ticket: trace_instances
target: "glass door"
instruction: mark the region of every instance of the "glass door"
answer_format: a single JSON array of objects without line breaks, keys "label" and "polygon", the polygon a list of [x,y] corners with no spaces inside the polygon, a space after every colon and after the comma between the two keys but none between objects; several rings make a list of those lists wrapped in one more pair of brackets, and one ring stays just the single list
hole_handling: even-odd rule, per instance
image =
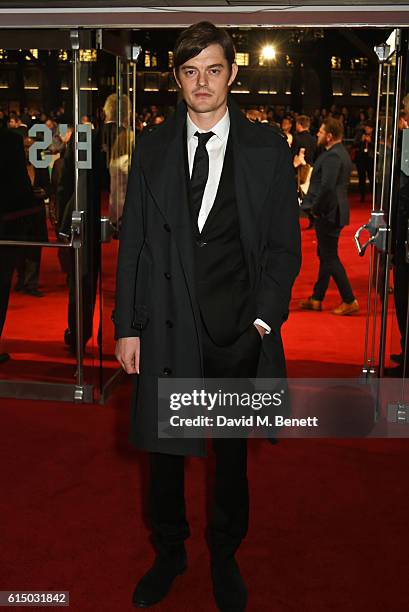
[{"label": "glass door", "polygon": [[28,397],[74,401],[93,401],[94,373],[97,357],[93,314],[96,300],[96,273],[99,257],[100,207],[100,190],[97,173],[93,173],[93,164],[99,155],[97,141],[86,115],[88,100],[92,87],[92,64],[89,60],[96,51],[91,31],[0,31],[0,46],[2,50],[0,104],[3,111],[1,135],[1,157],[3,181],[7,186],[3,193],[0,220],[1,293],[0,322],[1,332],[0,397]]},{"label": "glass door", "polygon": [[108,221],[112,237],[110,241],[102,241],[101,247],[100,317],[102,329],[102,337],[100,369],[101,374],[100,387],[102,400],[106,397],[122,372],[114,356],[115,345],[112,318],[115,299],[115,281],[120,229],[128,179],[135,139],[136,119],[135,103],[136,91],[136,64],[120,55],[115,57],[115,71],[116,77],[113,90],[104,101],[103,113],[104,121],[102,129],[105,187],[103,197],[103,215]]},{"label": "glass door", "polygon": [[[409,423],[408,372],[408,353],[409,321],[408,310],[409,288],[409,251],[408,246],[409,192],[409,118],[406,93],[408,83],[408,36],[406,31],[394,30],[385,44],[376,48],[379,60],[379,80],[375,151],[376,156],[372,215],[368,223],[358,230],[355,238],[359,252],[363,256],[368,247],[369,261],[368,308],[364,354],[363,376],[367,383],[371,382],[376,404],[375,412],[376,418],[382,424],[382,416],[386,417],[388,435],[406,436],[406,432],[395,426]],[[361,244],[361,234],[365,230],[370,234],[365,244]]]},{"label": "glass door", "polygon": [[385,359],[391,340],[392,321],[395,317],[393,300],[391,298],[393,290],[392,277],[392,252],[391,229],[396,193],[396,169],[400,153],[398,144],[399,134],[398,120],[400,107],[400,89],[402,70],[401,31],[395,29],[385,44],[376,48],[379,60],[378,101],[377,105],[373,204],[370,220],[357,231],[355,238],[359,254],[368,256],[369,264],[367,310],[363,371],[365,377],[384,376]]}]

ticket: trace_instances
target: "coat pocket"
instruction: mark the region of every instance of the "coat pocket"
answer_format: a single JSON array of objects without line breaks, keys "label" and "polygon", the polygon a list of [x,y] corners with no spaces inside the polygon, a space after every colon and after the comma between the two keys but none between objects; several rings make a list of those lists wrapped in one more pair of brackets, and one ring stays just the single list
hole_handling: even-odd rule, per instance
[{"label": "coat pocket", "polygon": [[144,248],[141,252],[139,260],[136,278],[134,302],[134,314],[132,322],[132,328],[139,330],[145,329],[149,321],[148,312],[149,299],[150,295],[151,275],[152,263],[149,255]]}]

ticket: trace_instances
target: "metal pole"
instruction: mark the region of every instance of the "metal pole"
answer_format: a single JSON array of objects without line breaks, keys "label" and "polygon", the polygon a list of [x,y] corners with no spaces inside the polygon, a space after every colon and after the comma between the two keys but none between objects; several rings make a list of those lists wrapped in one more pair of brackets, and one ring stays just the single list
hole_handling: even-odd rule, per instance
[{"label": "metal pole", "polygon": [[[374,269],[375,247],[371,244],[370,251],[368,286],[367,314],[365,330],[364,351],[364,360],[363,373],[367,375],[373,370],[374,358],[374,351],[376,327],[376,293],[374,303],[374,318],[372,328],[370,333],[372,290],[372,285]],[[380,62],[378,74],[378,90],[377,105],[374,149],[375,155],[373,173],[373,192],[372,211],[376,211],[376,185],[377,167],[379,156],[378,150],[379,138],[378,134],[381,103],[382,88],[383,64]],[[372,349],[368,359],[368,348],[370,334],[371,338]]]},{"label": "metal pole", "polygon": [[[391,164],[388,219],[388,228],[391,228],[392,218],[392,205],[395,192],[394,187],[395,168],[397,155],[398,126],[399,122],[400,94],[402,71],[401,36],[401,30],[397,30],[398,40],[398,49],[396,53],[396,66],[395,93],[394,116],[391,150]],[[383,376],[384,372],[384,368],[386,339],[386,334],[388,311],[388,306],[389,270],[391,255],[391,241],[389,236],[388,247],[385,260],[384,281],[384,289],[381,330],[379,356],[379,377]]]},{"label": "metal pole", "polygon": [[[82,254],[83,244],[78,248],[74,248],[75,282],[75,303],[76,325],[76,357],[77,361],[75,401],[83,401],[83,387],[84,383],[83,368],[83,304],[82,277],[82,267],[83,259]],[[74,139],[74,210],[80,212],[79,176],[78,161],[78,128],[80,116],[80,75],[79,44],[78,31],[72,31],[71,35],[73,59],[73,81]]]},{"label": "metal pole", "polygon": [[[135,147],[136,137],[136,64],[134,61],[132,64],[132,114],[133,142]],[[132,149],[130,153],[131,153],[129,163],[131,163]]]},{"label": "metal pole", "polygon": [[116,60],[117,92],[117,136],[121,126],[123,122],[122,111],[122,94],[123,90],[122,83],[122,76],[121,65],[122,63],[120,57],[117,57]]},{"label": "metal pole", "polygon": [[377,167],[378,146],[379,142],[379,124],[381,104],[382,88],[382,81],[383,65],[381,62],[379,65],[378,80],[378,90],[376,119],[375,132],[375,141],[374,145],[375,157],[373,171],[373,195],[372,210],[376,212],[376,189]]},{"label": "metal pole", "polygon": [[131,120],[130,122],[131,117],[130,94],[130,65],[128,60],[125,60],[124,64],[126,68],[126,95],[127,99],[126,106],[126,111],[127,115],[126,118],[127,140],[127,147],[128,161],[130,156],[130,144],[131,124]]},{"label": "metal pole", "polygon": [[380,209],[379,209],[381,213],[384,209],[384,199],[386,167],[387,160],[386,158],[387,144],[389,136],[389,124],[388,120],[389,114],[390,83],[390,65],[386,65],[386,70],[387,75],[386,92],[385,119],[384,140],[384,153],[383,162],[382,177],[381,186]]}]

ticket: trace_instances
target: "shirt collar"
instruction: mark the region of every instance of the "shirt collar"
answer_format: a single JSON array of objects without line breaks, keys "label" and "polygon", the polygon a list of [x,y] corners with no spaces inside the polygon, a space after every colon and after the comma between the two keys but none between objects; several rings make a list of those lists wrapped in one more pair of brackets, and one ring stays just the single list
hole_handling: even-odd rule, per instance
[{"label": "shirt collar", "polygon": [[[212,127],[210,131],[214,132],[215,135],[223,142],[228,138],[230,123],[229,111],[226,108],[226,113],[219,121],[216,125]],[[199,128],[198,128],[190,118],[189,114],[187,114],[187,140],[189,143],[192,138],[196,138],[194,133],[197,131],[201,133],[205,131]]]}]

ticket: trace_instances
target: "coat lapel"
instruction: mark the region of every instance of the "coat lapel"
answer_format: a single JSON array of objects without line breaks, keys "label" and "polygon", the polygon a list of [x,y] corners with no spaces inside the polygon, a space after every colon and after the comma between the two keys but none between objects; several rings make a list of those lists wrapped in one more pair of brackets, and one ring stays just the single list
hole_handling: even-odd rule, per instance
[{"label": "coat lapel", "polygon": [[173,221],[176,227],[180,226],[183,221],[188,220],[187,195],[184,177],[183,139],[183,131],[186,120],[186,112],[183,104],[179,104],[175,115],[167,120],[165,124],[159,128],[157,133],[153,133],[146,141],[143,153],[142,163],[143,171],[148,188],[156,204],[167,222]]},{"label": "coat lapel", "polygon": [[142,165],[148,189],[165,222],[169,224],[173,240],[178,250],[180,260],[191,297],[192,305],[197,321],[199,317],[197,305],[195,301],[194,276],[194,260],[191,219],[189,209],[189,198],[187,189],[185,167],[185,154],[186,142],[183,137],[185,132],[186,116],[186,108],[184,103],[180,103],[173,117],[169,118],[157,134],[151,134],[152,141],[147,140],[143,154]]},{"label": "coat lapel", "polygon": [[258,127],[250,123],[243,115],[234,101],[229,98],[229,107],[234,154],[236,194],[241,231],[241,238],[246,255],[248,255],[257,236],[257,222],[271,187],[274,162],[274,156],[273,147],[266,146],[259,138],[260,133]]}]

